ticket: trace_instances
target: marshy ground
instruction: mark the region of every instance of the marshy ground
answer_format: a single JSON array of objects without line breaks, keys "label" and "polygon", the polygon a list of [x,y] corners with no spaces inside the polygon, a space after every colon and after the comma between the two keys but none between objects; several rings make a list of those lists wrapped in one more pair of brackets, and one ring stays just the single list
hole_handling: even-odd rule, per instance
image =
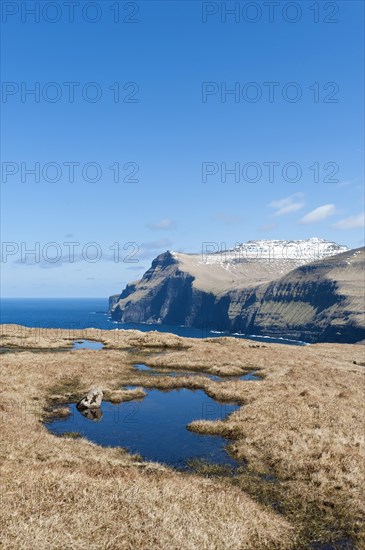
[{"label": "marshy ground", "polygon": [[[185,339],[169,334],[126,331],[28,329],[14,325],[3,325],[1,339],[6,353],[2,354],[1,428],[2,548],[36,549],[237,549],[364,548],[364,454],[365,382],[364,358],[361,346],[324,344],[301,347],[272,344],[256,344],[251,341],[231,338]],[[230,453],[243,464],[233,476],[222,467],[202,463],[194,464],[195,473],[179,472],[160,464],[146,462],[120,448],[101,447],[71,433],[62,438],[53,436],[43,423],[54,414],[67,415],[66,403],[75,402],[92,386],[100,386],[104,392],[104,399],[116,403],[129,399],[144,398],[144,388],[170,389],[183,387],[203,390],[215,400],[237,402],[242,406],[224,421],[198,421],[190,424],[189,429],[202,433],[222,435],[230,440]],[[71,349],[77,339],[100,341],[105,347],[99,350]],[[145,363],[162,373],[158,377],[135,369],[135,363]],[[260,375],[261,381],[243,381],[235,378],[254,370]],[[196,372],[196,376],[168,376],[179,371]],[[203,374],[221,375],[223,381],[212,380]]]}]

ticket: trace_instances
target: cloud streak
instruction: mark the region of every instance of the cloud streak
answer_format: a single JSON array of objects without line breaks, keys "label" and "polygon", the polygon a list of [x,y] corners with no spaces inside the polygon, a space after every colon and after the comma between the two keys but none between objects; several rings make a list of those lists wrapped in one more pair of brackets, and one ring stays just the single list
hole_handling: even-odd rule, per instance
[{"label": "cloud streak", "polygon": [[243,220],[242,216],[228,212],[224,211],[223,212],[219,212],[215,215],[215,219],[220,222],[230,226],[235,225],[237,225],[243,222]]},{"label": "cloud streak", "polygon": [[296,193],[285,198],[270,202],[269,207],[275,209],[274,216],[280,216],[292,213],[298,211],[304,207],[304,193]]},{"label": "cloud streak", "polygon": [[152,230],[171,230],[176,228],[176,223],[175,221],[168,218],[164,218],[156,222],[152,222],[146,225],[146,227]]},{"label": "cloud streak", "polygon": [[353,216],[348,217],[339,221],[335,223],[332,227],[336,229],[342,229],[346,230],[351,229],[361,228],[365,227],[365,215],[364,213],[360,213],[360,214]]},{"label": "cloud streak", "polygon": [[336,208],[334,204],[325,204],[318,207],[306,214],[299,222],[301,224],[307,224],[316,223],[323,220],[336,213]]},{"label": "cloud streak", "polygon": [[275,223],[271,224],[266,224],[259,226],[258,231],[260,232],[267,233],[271,231],[272,231],[277,228],[277,224]]}]

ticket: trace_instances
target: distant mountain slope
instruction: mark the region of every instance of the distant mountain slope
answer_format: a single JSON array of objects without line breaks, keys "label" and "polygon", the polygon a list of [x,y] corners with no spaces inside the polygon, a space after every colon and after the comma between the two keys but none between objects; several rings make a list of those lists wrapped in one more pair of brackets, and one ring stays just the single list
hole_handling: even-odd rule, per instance
[{"label": "distant mountain slope", "polygon": [[365,248],[360,248],[299,267],[275,281],[245,292],[240,289],[227,293],[228,315],[231,325],[231,330],[280,336],[308,341],[356,342],[365,338],[364,292],[365,280]]},{"label": "distant mountain slope", "polygon": [[[224,254],[211,254],[203,258],[199,255],[166,252],[157,257],[140,281],[129,284],[123,292],[110,298],[110,308],[113,319],[125,322],[159,322],[254,334],[261,334],[302,339],[308,341],[329,341],[354,342],[365,338],[363,305],[364,283],[364,249],[348,251],[345,247],[319,239],[311,239],[304,241],[253,241],[239,246]],[[313,258],[321,258],[314,262],[309,261]]]}]

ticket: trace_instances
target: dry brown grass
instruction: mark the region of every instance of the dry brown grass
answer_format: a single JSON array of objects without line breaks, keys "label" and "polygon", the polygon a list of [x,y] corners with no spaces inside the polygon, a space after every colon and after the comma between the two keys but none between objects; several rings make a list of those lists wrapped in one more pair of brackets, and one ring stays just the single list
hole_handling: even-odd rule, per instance
[{"label": "dry brown grass", "polygon": [[[233,439],[230,449],[234,456],[248,461],[248,468],[240,477],[239,484],[245,490],[259,497],[261,492],[271,491],[271,502],[281,501],[280,509],[291,519],[303,525],[301,535],[306,545],[308,536],[317,537],[325,541],[347,538],[356,540],[359,548],[365,547],[364,525],[365,509],[362,488],[365,480],[364,453],[365,404],[364,369],[353,365],[352,361],[363,354],[358,346],[330,345],[317,345],[304,348],[281,349],[272,347],[268,355],[269,361],[264,365],[266,352],[258,352],[257,365],[262,368],[266,376],[264,382],[256,383],[229,382],[223,396],[233,399],[237,396],[244,400],[245,405],[225,422],[197,421],[188,426],[199,433],[221,434]],[[273,476],[281,482],[265,486],[265,477],[261,477],[261,483],[253,479],[252,473]],[[222,397],[218,387],[217,393],[212,392],[213,396]],[[267,502],[267,495],[261,500]]]},{"label": "dry brown grass", "polygon": [[[3,548],[148,549],[295,549],[308,544],[308,537],[328,541],[350,536],[356,548],[364,548],[365,540],[359,528],[365,509],[361,491],[364,478],[364,368],[352,363],[364,360],[359,346],[317,345],[303,348],[275,345],[253,347],[252,343],[227,338],[209,341],[194,340],[161,333],[86,331],[72,333],[21,328],[14,326],[2,326],[4,343],[9,346],[57,349],[78,338],[101,340],[107,345],[102,351],[83,350],[34,353],[26,350],[2,355],[1,431]],[[41,422],[55,403],[74,401],[92,386],[100,386],[108,398],[130,398],[133,391],[142,398],[142,391],[120,389],[127,384],[165,389],[184,386],[202,388],[217,399],[243,401],[245,405],[223,422],[193,424],[192,429],[230,436],[232,454],[249,462],[233,479],[221,477],[205,479],[200,476],[179,473],[161,465],[143,462],[120,449],[102,448],[83,439],[61,438],[50,435]],[[202,376],[174,378],[150,375],[133,370],[133,362],[144,362],[155,367],[235,374],[258,368],[266,378],[260,382],[226,381],[217,383]],[[142,359],[146,349],[151,357]]]},{"label": "dry brown grass", "polygon": [[146,392],[141,388],[142,387],[128,390],[116,390],[108,391],[104,392],[104,400],[110,401],[111,403],[116,404],[123,402],[137,399],[141,399],[146,396]]}]

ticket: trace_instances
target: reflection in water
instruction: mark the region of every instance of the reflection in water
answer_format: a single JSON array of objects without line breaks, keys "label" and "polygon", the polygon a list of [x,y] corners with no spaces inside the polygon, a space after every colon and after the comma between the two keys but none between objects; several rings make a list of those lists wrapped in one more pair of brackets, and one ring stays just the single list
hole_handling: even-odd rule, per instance
[{"label": "reflection in water", "polygon": [[77,408],[78,412],[84,417],[95,422],[99,421],[102,419],[103,415],[101,408],[87,409],[83,409]]}]

